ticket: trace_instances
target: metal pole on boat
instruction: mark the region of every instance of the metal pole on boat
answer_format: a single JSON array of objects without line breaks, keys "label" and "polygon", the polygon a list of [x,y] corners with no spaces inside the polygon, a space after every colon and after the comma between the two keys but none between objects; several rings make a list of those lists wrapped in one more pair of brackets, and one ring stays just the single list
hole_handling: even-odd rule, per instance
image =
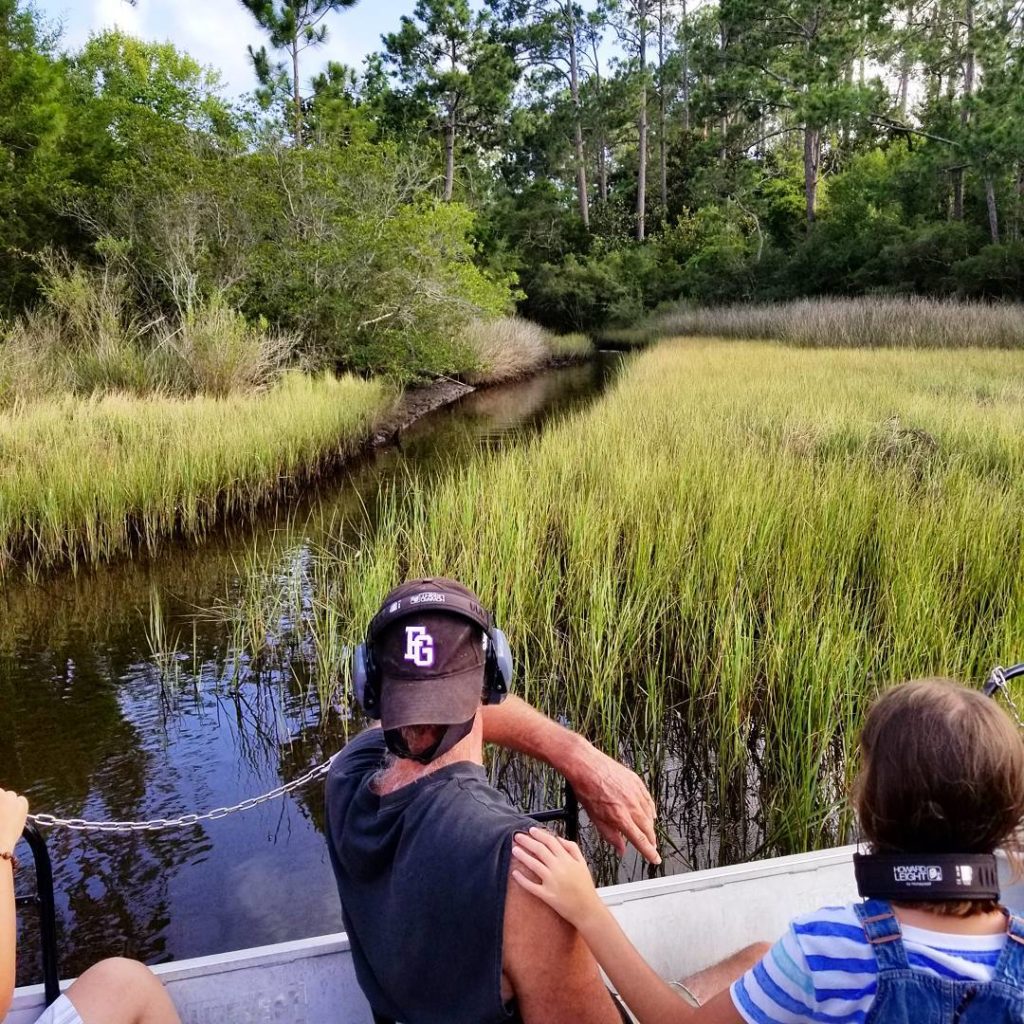
[{"label": "metal pole on boat", "polygon": [[565,837],[574,842],[578,841],[579,833],[579,808],[578,799],[573,788],[567,779],[565,782],[563,807],[534,813],[529,816],[539,823],[545,823],[555,821],[560,821],[564,822]]},{"label": "metal pole on boat", "polygon": [[35,906],[38,912],[45,999],[47,1007],[60,996],[58,955],[54,889],[52,866],[45,840],[35,825],[29,823],[23,829],[22,837],[30,847],[35,865],[36,893],[19,897],[16,901],[17,906]]},{"label": "metal pole on boat", "polygon": [[565,784],[565,796],[564,817],[566,838],[573,842],[578,842],[579,836],[579,809],[578,798],[572,785],[566,779]]}]

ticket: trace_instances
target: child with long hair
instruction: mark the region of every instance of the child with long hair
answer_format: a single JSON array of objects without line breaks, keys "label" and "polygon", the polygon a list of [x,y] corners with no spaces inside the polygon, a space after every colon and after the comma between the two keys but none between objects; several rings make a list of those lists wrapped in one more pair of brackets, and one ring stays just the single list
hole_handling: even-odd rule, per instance
[{"label": "child with long hair", "polygon": [[[1024,1023],[1024,922],[990,899],[892,903],[880,900],[827,908],[796,918],[783,936],[753,968],[698,1008],[688,1003],[644,962],[599,898],[578,847],[538,829],[516,837],[517,883],[549,904],[578,929],[640,1024],[698,1021],[719,1024],[862,1024],[995,1024]],[[999,848],[1018,859],[1018,833],[1024,813],[1024,740],[1007,714],[991,699],[951,681],[934,679],[905,683],[884,693],[870,709],[860,739],[861,765],[852,796],[863,837],[873,854],[990,854]]]},{"label": "child with long hair", "polygon": [[[179,1024],[179,1018],[163,986],[143,964],[127,959],[113,958],[100,962],[87,971],[38,1018],[37,1024]],[[14,882],[14,850],[24,827],[28,810],[27,799],[13,792],[0,789],[0,1021],[6,1016],[11,1005],[15,986],[15,955],[16,933]]]}]

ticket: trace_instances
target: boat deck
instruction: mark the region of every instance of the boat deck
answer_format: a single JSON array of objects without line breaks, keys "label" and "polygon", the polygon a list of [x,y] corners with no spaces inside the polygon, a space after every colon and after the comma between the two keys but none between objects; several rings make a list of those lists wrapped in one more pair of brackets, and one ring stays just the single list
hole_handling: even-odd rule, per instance
[{"label": "boat deck", "polygon": [[[851,859],[854,847],[835,849],[603,888],[600,894],[644,956],[663,977],[678,978],[704,968],[749,943],[779,937],[792,917],[820,906],[850,902],[857,898]],[[155,966],[178,1008],[184,1024],[372,1024],[372,1016],[356,982],[347,935],[337,934]],[[18,989],[12,1012],[3,1024],[31,1024],[43,1009],[42,985]],[[1024,907],[1024,884],[1014,883],[1004,862],[1004,900],[1012,907]]]}]

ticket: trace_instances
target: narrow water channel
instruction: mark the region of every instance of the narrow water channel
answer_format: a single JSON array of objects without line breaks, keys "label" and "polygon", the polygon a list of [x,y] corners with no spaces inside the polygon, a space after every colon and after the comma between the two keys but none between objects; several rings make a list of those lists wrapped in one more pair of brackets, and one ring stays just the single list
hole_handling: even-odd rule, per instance
[{"label": "narrow water channel", "polygon": [[[196,550],[170,545],[160,556],[33,584],[11,583],[0,597],[0,756],[5,784],[26,793],[34,809],[69,818],[147,820],[230,805],[297,777],[344,744],[345,722],[337,710],[322,716],[317,700],[296,679],[279,679],[272,685],[240,682],[227,628],[211,611],[231,599],[245,558],[282,541],[299,546],[363,503],[371,513],[380,486],[411,468],[444,474],[479,446],[500,447],[533,435],[554,417],[592,402],[617,372],[621,357],[612,354],[587,365],[553,370],[520,384],[471,394],[451,408],[429,415],[403,434],[398,445],[366,459],[300,503],[214,537]],[[152,964],[340,930],[340,911],[322,836],[322,783],[247,811],[183,829],[129,833],[47,831],[55,871],[62,974],[69,977],[103,956],[128,955]],[[37,931],[30,911],[21,921],[19,984],[38,980]],[[153,652],[176,650],[174,665],[161,664]],[[31,871],[22,872],[18,891],[30,889]]]}]

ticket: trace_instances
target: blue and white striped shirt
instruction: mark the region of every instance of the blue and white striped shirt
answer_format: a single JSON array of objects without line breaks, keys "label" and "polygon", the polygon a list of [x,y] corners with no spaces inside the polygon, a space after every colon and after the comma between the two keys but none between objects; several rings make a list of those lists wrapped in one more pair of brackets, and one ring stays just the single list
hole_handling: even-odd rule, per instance
[{"label": "blue and white striped shirt", "polygon": [[[748,1024],[863,1024],[875,998],[878,971],[874,955],[852,906],[825,908],[796,919],[761,962],[731,986],[731,996],[737,1010]],[[957,980],[990,981],[1006,939],[1005,933],[986,935],[955,935],[901,925],[909,966],[929,974]]]}]

